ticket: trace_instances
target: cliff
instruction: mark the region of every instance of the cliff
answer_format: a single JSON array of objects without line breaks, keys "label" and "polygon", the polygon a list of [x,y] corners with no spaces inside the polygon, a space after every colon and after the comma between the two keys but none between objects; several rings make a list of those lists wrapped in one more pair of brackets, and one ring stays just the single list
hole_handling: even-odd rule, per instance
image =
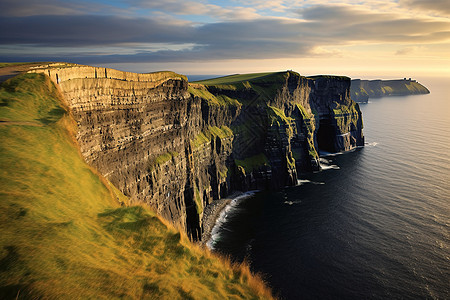
[{"label": "cliff", "polygon": [[401,80],[365,80],[355,79],[351,81],[351,97],[354,101],[359,102],[367,102],[369,98],[377,98],[387,96],[400,96],[422,94],[426,94],[430,93],[426,87],[419,83],[415,80],[405,78]]},{"label": "cliff", "polygon": [[58,87],[78,126],[76,136],[83,157],[130,199],[130,204],[145,203],[195,240],[201,238],[203,209],[214,200],[226,196],[233,190],[275,188],[297,184],[297,174],[320,169],[318,149],[333,152],[345,151],[364,145],[360,107],[350,99],[350,79],[346,77],[322,76],[306,78],[292,71],[273,73],[238,75],[189,84],[184,76],[169,72],[146,74],[135,74],[109,69],[75,65],[56,65],[38,67],[29,72],[47,74]]},{"label": "cliff", "polygon": [[[57,86],[44,74],[23,74],[6,81],[0,85],[0,211],[0,299],[274,299],[261,280],[254,276],[245,265],[233,265],[228,261],[192,244],[184,234],[176,230],[145,205],[133,206],[119,204],[130,202],[123,194],[84,161],[74,135],[82,139],[85,125],[77,125],[69,108],[63,104],[65,100]],[[111,83],[110,88],[117,94],[121,85]],[[122,157],[125,163],[116,167],[127,168],[126,157]],[[91,108],[95,117],[101,115]],[[87,81],[75,86],[80,89]]]}]

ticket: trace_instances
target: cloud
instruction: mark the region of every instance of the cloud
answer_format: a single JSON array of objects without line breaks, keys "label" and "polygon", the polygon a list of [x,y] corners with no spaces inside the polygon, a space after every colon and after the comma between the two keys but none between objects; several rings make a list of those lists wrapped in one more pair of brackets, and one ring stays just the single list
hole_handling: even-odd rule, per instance
[{"label": "cloud", "polygon": [[402,56],[406,55],[410,55],[414,53],[416,53],[420,51],[425,49],[425,47],[419,46],[410,46],[412,47],[407,47],[400,49],[395,52],[395,55]]},{"label": "cloud", "polygon": [[[297,18],[262,17],[239,20],[234,19],[201,24],[182,20],[169,21],[164,17],[125,17],[119,15],[45,15],[0,18],[0,28],[9,28],[0,32],[0,60],[64,60],[85,63],[184,61],[207,60],[281,58],[327,56],[341,56],[340,52],[336,47],[347,45],[376,43],[394,45],[400,45],[406,49],[409,44],[443,43],[450,40],[450,21],[428,18],[410,18],[394,13],[382,13],[348,5],[316,5],[296,11]],[[63,55],[61,51],[48,52],[48,55],[40,55],[39,47],[72,49],[70,55]],[[177,13],[188,13],[187,8],[180,6]],[[21,46],[20,55],[10,49]],[[198,7],[199,12],[204,8],[203,4]],[[177,1],[172,1],[174,6]]]},{"label": "cloud", "polygon": [[38,16],[11,18],[5,17],[0,19],[0,27],[9,29],[0,32],[0,38],[1,44],[28,44],[59,47],[64,46],[92,46],[111,45],[146,42],[151,43],[188,43],[194,29],[192,26],[172,25],[145,18],[129,18],[113,16],[76,15],[74,16]]},{"label": "cloud", "polygon": [[252,7],[236,6],[223,6],[195,1],[171,0],[155,0],[151,1],[135,0],[128,0],[127,2],[133,9],[149,9],[181,15],[202,16],[206,16],[221,19],[237,19],[241,20],[248,19],[253,19],[261,17],[256,11],[256,9]]},{"label": "cloud", "polygon": [[96,13],[119,13],[123,14],[127,12],[111,5],[107,5],[88,1],[78,1],[46,0],[2,0],[0,3],[0,16],[11,17],[19,17],[45,15],[84,15],[88,10],[91,14]]},{"label": "cloud", "polygon": [[431,0],[433,1],[427,0],[401,0],[400,3],[403,6],[408,8],[412,8],[420,10],[424,10],[433,11],[437,13],[439,15],[450,16],[450,1],[446,0]]},{"label": "cloud", "polygon": [[303,9],[298,11],[302,18],[315,26],[318,33],[334,39],[340,39],[347,42],[366,42],[395,43],[440,42],[450,39],[450,21],[433,20],[429,18],[408,18],[398,14],[373,12],[366,9],[345,5],[325,6],[319,5]]}]

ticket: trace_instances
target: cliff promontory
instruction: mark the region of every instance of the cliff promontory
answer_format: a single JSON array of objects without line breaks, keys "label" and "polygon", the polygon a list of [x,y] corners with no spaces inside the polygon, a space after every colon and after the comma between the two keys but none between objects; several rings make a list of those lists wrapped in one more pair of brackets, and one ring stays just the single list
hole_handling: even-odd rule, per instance
[{"label": "cliff promontory", "polygon": [[78,125],[76,136],[83,157],[130,199],[130,203],[145,203],[176,226],[186,231],[194,241],[201,238],[203,210],[210,203],[227,195],[234,190],[274,188],[297,184],[298,173],[319,170],[319,149],[329,152],[347,151],[364,144],[362,117],[358,106],[350,97],[350,79],[346,77],[322,76],[307,78],[292,71],[231,76],[189,84],[185,77],[171,72],[135,74],[110,69],[76,65],[52,65],[36,68],[29,72],[46,74],[56,84]]},{"label": "cliff promontory", "polygon": [[403,78],[405,79],[393,80],[365,80],[355,79],[351,81],[351,97],[354,101],[359,102],[367,102],[369,98],[377,98],[387,96],[401,96],[422,94],[426,94],[430,93],[428,89],[424,86],[416,81],[410,78],[409,79]]},{"label": "cliff promontory", "polygon": [[[174,228],[145,205],[129,205],[128,199],[106,179],[86,163],[80,152],[79,145],[75,137],[84,129],[74,121],[73,111],[64,104],[65,100],[60,88],[44,74],[20,74],[0,84],[0,211],[0,299],[273,299],[271,293],[262,280],[252,274],[247,266],[234,264],[191,243],[186,235]],[[115,165],[124,168],[130,165],[123,156],[124,163]],[[115,89],[121,85],[112,85],[108,88]]]}]

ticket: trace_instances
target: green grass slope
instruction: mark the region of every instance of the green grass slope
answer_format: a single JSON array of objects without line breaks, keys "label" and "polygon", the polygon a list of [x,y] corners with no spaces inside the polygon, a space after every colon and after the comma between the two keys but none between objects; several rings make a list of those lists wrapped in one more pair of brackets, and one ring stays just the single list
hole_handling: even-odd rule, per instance
[{"label": "green grass slope", "polygon": [[203,80],[199,81],[195,81],[195,83],[206,85],[210,85],[227,84],[239,82],[252,80],[270,75],[275,74],[275,72],[267,72],[265,73],[258,73],[238,74],[230,75],[221,77]]},{"label": "green grass slope", "polygon": [[[274,98],[288,77],[295,72],[289,71],[283,72],[256,73],[244,74],[239,74],[222,77],[195,82],[191,87],[190,94],[201,96],[206,99],[204,91],[202,96],[199,92],[200,90],[207,91],[215,97],[222,97],[225,95],[234,95],[238,98],[233,98],[232,100],[240,105],[256,105],[261,104],[263,105]],[[257,96],[258,101],[256,103],[253,98],[249,101],[248,95]],[[192,92],[196,89],[196,94]]]},{"label": "green grass slope", "polygon": [[387,80],[382,82],[382,90],[384,94],[389,95],[400,95],[421,94],[425,94],[430,93],[428,89],[419,83],[415,81],[403,80]]},{"label": "green grass slope", "polygon": [[184,236],[164,223],[151,211],[143,207],[121,207],[118,200],[126,203],[126,198],[103,178],[94,172],[81,158],[74,136],[76,125],[65,107],[58,91],[49,78],[41,74],[24,74],[5,81],[0,88],[0,211],[0,299],[27,299],[31,298],[62,299],[136,299],[248,299],[271,298],[270,293],[261,280],[251,274],[246,266],[235,266],[191,244]]}]

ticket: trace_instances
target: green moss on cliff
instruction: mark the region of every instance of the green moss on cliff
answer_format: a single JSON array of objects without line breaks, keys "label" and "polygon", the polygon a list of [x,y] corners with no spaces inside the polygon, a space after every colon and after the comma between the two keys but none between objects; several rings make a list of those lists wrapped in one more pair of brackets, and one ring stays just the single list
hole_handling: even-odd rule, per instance
[{"label": "green moss on cliff", "polygon": [[335,115],[346,114],[351,114],[358,113],[357,108],[356,109],[357,104],[356,103],[352,101],[350,105],[344,105],[339,103],[335,101],[335,103],[334,101],[335,106],[333,109],[333,111]]},{"label": "green moss on cliff", "polygon": [[291,138],[294,133],[294,127],[290,125],[294,120],[294,119],[285,115],[284,111],[278,108],[268,105],[268,109],[267,110],[270,123],[270,126],[277,126],[279,129],[284,127],[285,128],[285,132],[288,138]]},{"label": "green moss on cliff", "polygon": [[296,104],[296,106],[299,110],[300,111],[303,118],[306,119],[310,119],[311,117],[310,115],[302,105],[298,104]]},{"label": "green moss on cliff", "polygon": [[200,98],[208,101],[208,103],[215,105],[226,106],[230,105],[240,107],[241,103],[237,100],[232,98],[225,95],[218,95],[216,96],[209,92],[207,88],[203,86],[197,85],[189,85],[188,91],[195,97],[199,97]]},{"label": "green moss on cliff", "polygon": [[335,120],[338,127],[341,131],[345,133],[350,130],[350,123],[356,128],[358,124],[359,117],[359,108],[358,104],[352,101],[350,105],[345,105],[335,102],[335,107],[333,110]]},{"label": "green moss on cliff", "polygon": [[198,187],[195,184],[194,189],[194,199],[196,207],[196,208],[198,215],[201,215],[203,212],[203,206],[202,201]]},{"label": "green moss on cliff", "polygon": [[155,167],[161,165],[162,165],[168,162],[179,155],[179,153],[178,152],[170,151],[157,156],[148,160],[147,165],[147,166],[149,169],[150,170],[154,170]]},{"label": "green moss on cliff", "polygon": [[293,169],[297,168],[295,166],[295,160],[294,156],[288,153],[287,155],[286,153],[286,160],[288,169]]},{"label": "green moss on cliff", "polygon": [[270,166],[270,164],[266,156],[262,153],[256,155],[242,159],[235,159],[235,163],[238,168],[242,168],[245,172],[243,173],[247,174],[251,173],[254,170],[262,166]]},{"label": "green moss on cliff", "polygon": [[235,297],[238,292],[241,298],[255,299],[272,297],[261,281],[252,276],[246,266],[233,266],[228,262],[194,246],[182,235],[159,219],[152,211],[143,207],[121,207],[117,199],[119,191],[108,189],[109,183],[88,166],[81,157],[74,136],[76,124],[63,106],[57,89],[45,75],[25,74],[8,81],[1,87],[0,124],[0,163],[2,167],[0,174],[0,267],[0,298],[9,299],[21,298],[68,299],[74,298],[97,299],[178,299],[190,297],[201,299],[227,299]]},{"label": "green moss on cliff", "polygon": [[289,126],[294,119],[285,115],[284,111],[276,107],[275,107],[268,105],[268,111],[270,120],[272,125],[276,124],[278,126],[284,125],[288,125]]},{"label": "green moss on cliff", "polygon": [[201,132],[192,140],[191,139],[191,144],[194,149],[199,147],[204,144],[210,142],[212,137],[218,137],[222,139],[227,138],[229,138],[233,136],[233,132],[232,131],[229,127],[225,126],[218,127],[214,126],[210,126],[207,128],[208,129]]},{"label": "green moss on cliff", "polygon": [[228,168],[226,167],[221,165],[219,170],[218,171],[219,175],[221,179],[226,179],[228,176]]}]

